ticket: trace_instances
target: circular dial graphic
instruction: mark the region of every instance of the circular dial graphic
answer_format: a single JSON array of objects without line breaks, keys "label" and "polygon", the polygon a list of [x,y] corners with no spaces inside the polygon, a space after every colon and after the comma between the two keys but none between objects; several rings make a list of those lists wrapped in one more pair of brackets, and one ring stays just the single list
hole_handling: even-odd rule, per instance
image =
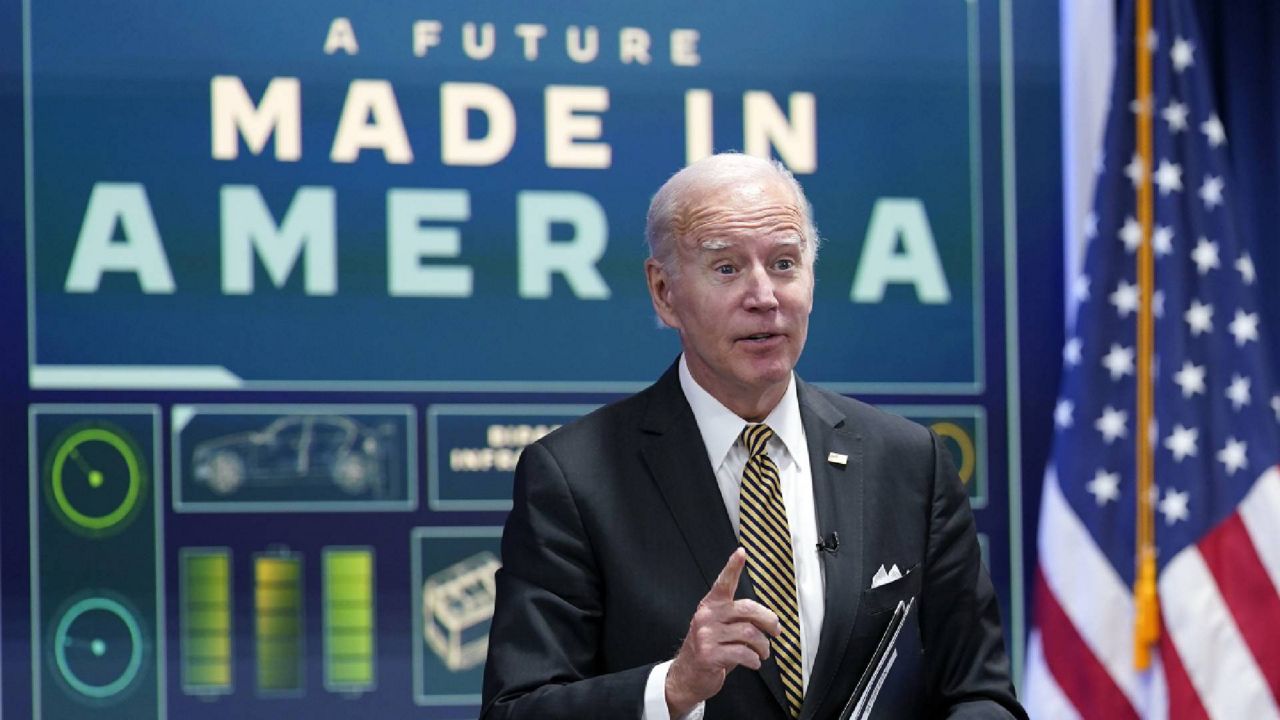
[{"label": "circular dial graphic", "polygon": [[958,474],[960,479],[964,485],[968,485],[974,471],[976,463],[976,453],[974,444],[968,432],[959,425],[949,422],[936,422],[930,426],[940,437],[948,438],[956,442],[960,451]]},{"label": "circular dial graphic", "polygon": [[87,597],[73,604],[58,620],[53,640],[57,668],[63,679],[76,691],[90,698],[103,701],[121,693],[137,678],[143,662],[143,639],[141,627],[132,612],[118,601],[103,597]]},{"label": "circular dial graphic", "polygon": [[49,496],[55,511],[78,529],[95,534],[105,533],[121,528],[139,506],[146,482],[145,468],[131,442],[118,431],[100,425],[74,430],[54,445],[50,474]]}]

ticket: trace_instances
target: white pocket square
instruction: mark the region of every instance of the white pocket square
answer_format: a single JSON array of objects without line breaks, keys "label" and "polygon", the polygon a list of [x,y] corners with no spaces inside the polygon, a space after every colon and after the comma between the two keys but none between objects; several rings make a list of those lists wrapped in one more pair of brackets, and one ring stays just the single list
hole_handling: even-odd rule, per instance
[{"label": "white pocket square", "polygon": [[871,590],[900,579],[903,575],[898,566],[894,564],[886,571],[885,567],[882,563],[873,577],[871,585]]}]

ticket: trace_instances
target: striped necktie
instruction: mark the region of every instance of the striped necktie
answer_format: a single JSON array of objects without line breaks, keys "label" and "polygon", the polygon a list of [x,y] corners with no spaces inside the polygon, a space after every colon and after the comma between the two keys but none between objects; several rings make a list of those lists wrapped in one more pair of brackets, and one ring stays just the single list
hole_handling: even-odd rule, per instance
[{"label": "striped necktie", "polygon": [[771,640],[771,649],[779,669],[786,700],[792,718],[798,718],[803,697],[802,666],[796,584],[790,532],[781,491],[779,470],[766,451],[767,442],[775,433],[766,424],[746,425],[740,438],[750,454],[741,479],[739,532],[740,542],[748,554],[747,569],[760,601],[778,616],[782,629],[780,637]]}]

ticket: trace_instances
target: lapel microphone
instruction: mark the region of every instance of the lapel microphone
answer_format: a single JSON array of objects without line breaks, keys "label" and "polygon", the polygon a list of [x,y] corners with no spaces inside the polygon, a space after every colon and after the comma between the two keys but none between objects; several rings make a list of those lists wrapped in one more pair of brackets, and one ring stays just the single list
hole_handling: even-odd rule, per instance
[{"label": "lapel microphone", "polygon": [[832,531],[828,537],[820,539],[816,544],[816,548],[819,553],[828,553],[832,555],[836,554],[839,547],[839,538],[837,532]]}]

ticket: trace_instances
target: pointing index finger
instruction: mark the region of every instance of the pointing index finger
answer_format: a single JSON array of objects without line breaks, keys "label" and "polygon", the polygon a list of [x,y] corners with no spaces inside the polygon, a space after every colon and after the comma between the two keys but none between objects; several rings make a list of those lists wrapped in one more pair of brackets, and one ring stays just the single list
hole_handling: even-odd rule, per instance
[{"label": "pointing index finger", "polygon": [[707,596],[710,599],[732,601],[737,589],[740,576],[746,562],[746,552],[740,546],[730,557],[721,571]]}]

